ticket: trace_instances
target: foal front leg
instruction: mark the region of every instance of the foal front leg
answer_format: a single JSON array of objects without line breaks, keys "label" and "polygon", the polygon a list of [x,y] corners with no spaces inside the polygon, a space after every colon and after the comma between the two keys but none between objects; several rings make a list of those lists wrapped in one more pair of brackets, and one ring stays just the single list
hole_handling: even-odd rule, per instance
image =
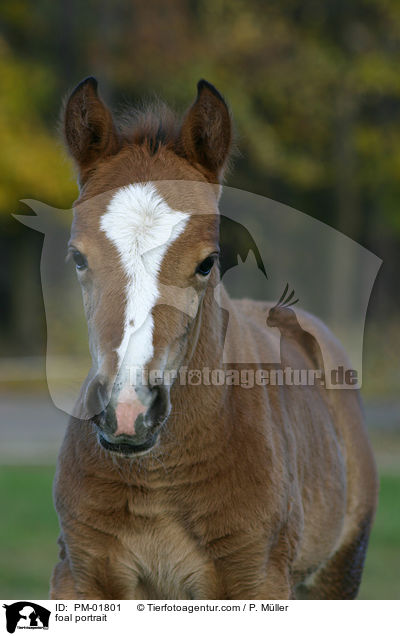
[{"label": "foal front leg", "polygon": [[116,538],[93,529],[85,526],[85,533],[82,532],[82,525],[76,521],[72,529],[69,525],[68,532],[64,531],[58,542],[60,546],[59,561],[55,566],[51,580],[50,595],[51,599],[75,599],[117,600],[138,599],[143,598],[139,574],[131,563],[129,567],[120,556],[122,549]]},{"label": "foal front leg", "polygon": [[236,584],[233,592],[227,597],[231,599],[258,600],[287,600],[295,598],[288,572],[284,569],[277,568],[273,567],[269,567],[263,579],[260,577],[251,583],[246,579],[246,575],[243,576],[242,584]]},{"label": "foal front leg", "polygon": [[64,559],[57,563],[53,571],[50,583],[50,598],[54,600],[65,599],[75,599],[79,598],[72,575],[69,563],[67,559]]},{"label": "foal front leg", "polygon": [[224,558],[222,578],[224,583],[226,598],[231,599],[259,600],[266,599],[272,600],[281,599],[293,599],[294,595],[290,572],[290,566],[288,560],[288,552],[282,550],[282,542],[286,545],[287,541],[285,537],[275,545],[267,558],[262,548],[259,544],[250,549],[247,547],[231,557]]}]

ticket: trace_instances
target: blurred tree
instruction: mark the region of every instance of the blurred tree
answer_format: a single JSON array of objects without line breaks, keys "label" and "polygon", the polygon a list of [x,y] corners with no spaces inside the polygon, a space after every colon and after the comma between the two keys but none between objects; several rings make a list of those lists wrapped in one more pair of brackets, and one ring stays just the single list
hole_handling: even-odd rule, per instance
[{"label": "blurred tree", "polygon": [[164,0],[90,0],[84,5],[65,0],[56,4],[46,0],[39,0],[34,6],[26,0],[17,3],[5,0],[0,10],[4,35],[19,51],[18,61],[3,42],[1,71],[15,87],[11,91],[2,82],[3,109],[19,118],[18,127],[26,120],[29,131],[36,130],[38,114],[54,127],[61,95],[85,74],[98,74],[105,95],[127,102],[157,93],[179,107],[184,107],[193,98],[196,81],[203,76],[214,82],[229,99],[236,121],[241,156],[235,176],[235,183],[292,202],[304,201],[311,212],[359,238],[362,233],[356,214],[348,213],[369,199],[378,197],[393,230],[400,232],[400,220],[395,202],[397,198],[400,164],[399,136],[400,76],[397,70],[400,50],[400,6],[397,0],[333,0],[301,2],[297,0],[178,0],[169,3]]},{"label": "blurred tree", "polygon": [[[234,113],[239,150],[235,170],[229,177],[229,184],[266,195],[309,213],[334,226],[379,253],[389,252],[395,255],[386,267],[386,309],[393,301],[390,291],[398,271],[400,175],[400,75],[398,71],[400,51],[400,3],[396,0],[310,0],[306,3],[294,0],[151,0],[89,0],[85,3],[67,0],[55,3],[50,0],[3,0],[0,7],[0,132],[2,143],[0,165],[3,183],[0,193],[0,213],[14,212],[21,197],[38,198],[59,207],[68,207],[77,194],[72,173],[55,134],[61,97],[86,75],[97,74],[104,97],[112,103],[127,103],[157,94],[181,110],[194,98],[196,81],[203,76],[216,85],[226,96]],[[337,278],[331,282],[333,303],[338,302],[340,282],[348,267],[344,255],[331,255],[338,265]]]},{"label": "blurred tree", "polygon": [[68,163],[62,153],[61,146],[56,138],[55,131],[46,127],[40,113],[42,107],[53,91],[53,77],[46,68],[33,62],[20,61],[15,58],[4,41],[0,39],[0,134],[2,149],[0,156],[0,171],[2,178],[2,186],[0,190],[0,211],[4,213],[15,211],[18,199],[26,197],[39,198],[61,206],[76,195],[76,189]]}]

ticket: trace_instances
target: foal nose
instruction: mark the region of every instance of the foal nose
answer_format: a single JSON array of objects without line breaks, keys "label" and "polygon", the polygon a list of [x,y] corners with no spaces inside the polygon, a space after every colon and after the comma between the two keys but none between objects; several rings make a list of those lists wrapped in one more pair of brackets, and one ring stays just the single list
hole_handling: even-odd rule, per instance
[{"label": "foal nose", "polygon": [[112,390],[108,384],[98,378],[93,379],[86,393],[86,410],[90,419],[103,431],[112,437],[125,436],[142,436],[146,428],[144,417],[145,413],[155,404],[158,393],[157,387],[145,386],[134,387],[130,385],[121,386],[117,381]]},{"label": "foal nose", "polygon": [[116,385],[113,390],[110,402],[105,410],[104,427],[113,437],[122,436],[131,436],[142,435],[146,426],[144,416],[156,401],[157,393],[156,387],[145,386],[135,387],[131,385],[126,385],[121,388]]},{"label": "foal nose", "polygon": [[135,435],[136,433],[135,424],[139,417],[143,415],[151,404],[151,397],[148,392],[141,391],[141,400],[136,390],[132,387],[124,387],[118,396],[117,403],[115,410],[115,414],[117,423],[117,427],[114,436],[125,435]]}]

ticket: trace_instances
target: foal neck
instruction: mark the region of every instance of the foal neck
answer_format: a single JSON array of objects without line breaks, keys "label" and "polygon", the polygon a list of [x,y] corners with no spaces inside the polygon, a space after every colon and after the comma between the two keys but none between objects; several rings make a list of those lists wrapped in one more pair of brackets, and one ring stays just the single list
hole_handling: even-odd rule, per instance
[{"label": "foal neck", "polygon": [[[171,415],[166,425],[173,428],[176,434],[183,434],[186,438],[189,431],[198,445],[199,441],[195,431],[199,432],[202,438],[204,435],[204,429],[208,422],[213,422],[212,427],[209,432],[214,437],[220,435],[215,426],[226,399],[226,394],[229,387],[212,385],[211,372],[217,369],[223,369],[223,351],[228,312],[217,303],[214,296],[214,289],[210,286],[206,293],[197,319],[199,322],[193,326],[191,337],[188,343],[188,355],[178,371],[178,376],[171,391],[172,409]],[[228,304],[224,298],[224,307]],[[225,290],[221,290],[227,296]]]}]

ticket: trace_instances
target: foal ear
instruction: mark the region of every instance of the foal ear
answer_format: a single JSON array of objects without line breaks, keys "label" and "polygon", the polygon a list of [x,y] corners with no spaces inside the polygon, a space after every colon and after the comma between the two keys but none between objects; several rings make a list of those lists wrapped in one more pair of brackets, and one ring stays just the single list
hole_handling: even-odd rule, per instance
[{"label": "foal ear", "polygon": [[111,113],[99,97],[97,90],[97,80],[93,77],[87,77],[74,90],[66,103],[63,120],[64,135],[68,149],[77,165],[81,184],[85,182],[89,172],[99,160],[117,152],[119,147],[118,136]]},{"label": "foal ear", "polygon": [[197,167],[212,181],[218,181],[222,178],[229,154],[232,140],[232,127],[230,114],[227,106],[223,98],[213,85],[204,80],[200,80],[197,85],[198,93],[195,101],[185,116],[180,133],[180,143],[184,156]]}]

